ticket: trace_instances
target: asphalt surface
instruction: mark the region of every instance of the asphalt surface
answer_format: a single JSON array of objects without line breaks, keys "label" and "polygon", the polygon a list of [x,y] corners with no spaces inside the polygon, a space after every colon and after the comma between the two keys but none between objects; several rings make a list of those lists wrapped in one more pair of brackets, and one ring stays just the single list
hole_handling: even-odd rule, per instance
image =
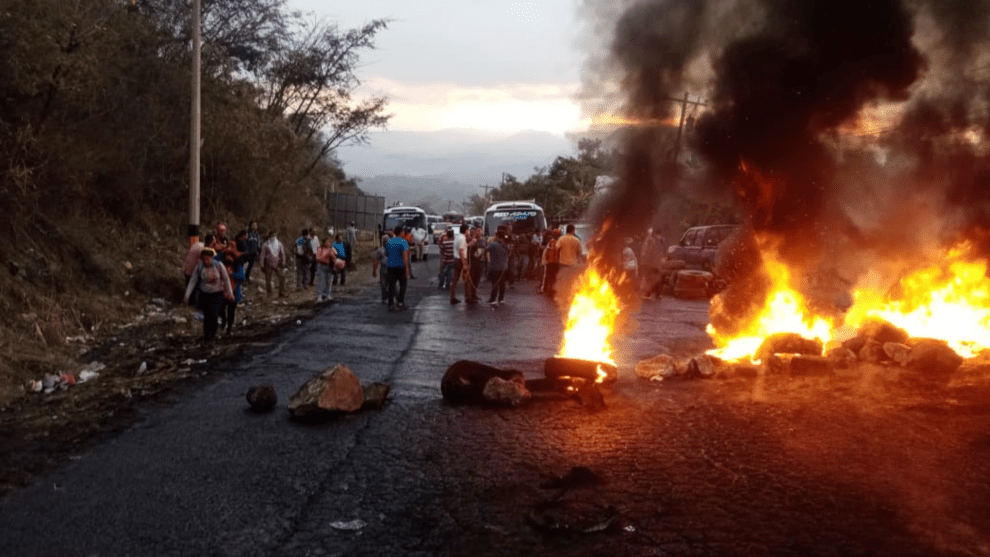
[{"label": "asphalt surface", "polygon": [[[607,408],[594,412],[572,400],[539,400],[515,409],[446,406],[438,387],[445,368],[459,359],[474,359],[540,377],[543,360],[555,354],[561,336],[561,314],[530,282],[508,291],[506,306],[450,306],[446,292],[436,290],[426,266],[418,263],[408,298],[410,311],[389,313],[378,301],[377,287],[332,305],[278,337],[250,347],[235,361],[208,365],[217,380],[172,402],[144,407],[137,425],[32,485],[0,501],[0,556],[216,555],[220,556],[387,555],[990,555],[990,430],[985,392],[914,393],[856,376],[804,380],[738,377],[707,381],[647,382],[634,376],[633,363],[667,348],[678,354],[691,355],[706,347],[707,301],[645,301],[625,324],[616,342],[620,380],[604,392]],[[322,425],[300,425],[289,420],[283,404],[311,376],[336,363],[346,364],[364,381],[389,381],[393,395],[384,410],[360,412]],[[279,395],[280,410],[264,415],[248,413],[244,395],[249,387],[272,382]]]}]

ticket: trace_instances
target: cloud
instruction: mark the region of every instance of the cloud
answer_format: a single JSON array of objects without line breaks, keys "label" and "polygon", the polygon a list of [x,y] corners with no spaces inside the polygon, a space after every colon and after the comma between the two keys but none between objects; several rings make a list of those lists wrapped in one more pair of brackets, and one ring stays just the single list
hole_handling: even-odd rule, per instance
[{"label": "cloud", "polygon": [[498,132],[508,132],[529,129],[562,133],[579,128],[582,117],[579,104],[574,98],[580,84],[508,84],[489,87],[467,87],[452,83],[406,83],[374,76],[366,81],[362,89],[367,94],[383,95],[390,99],[388,111],[394,115],[388,129],[404,131],[426,131],[453,128],[469,128]]}]

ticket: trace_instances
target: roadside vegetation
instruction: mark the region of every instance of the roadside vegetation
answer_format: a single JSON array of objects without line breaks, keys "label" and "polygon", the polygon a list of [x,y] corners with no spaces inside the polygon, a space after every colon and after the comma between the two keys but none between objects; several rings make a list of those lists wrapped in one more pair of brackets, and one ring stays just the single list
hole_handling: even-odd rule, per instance
[{"label": "roadside vegetation", "polygon": [[[188,224],[191,33],[189,2],[172,0],[6,0],[0,8],[0,202],[0,256],[6,272],[0,273],[0,403],[21,396],[27,380],[69,369],[67,363],[80,356],[66,338],[105,334],[154,297],[172,299],[182,287],[180,269]],[[388,22],[380,19],[349,31],[290,12],[283,0],[203,0],[202,45],[201,234],[223,220],[233,232],[256,219],[264,230],[277,229],[288,243],[300,228],[322,222],[322,202],[327,191],[358,192],[357,185],[332,157],[337,146],[365,141],[368,131],[387,124],[386,98],[357,96],[359,55],[371,49]]]}]

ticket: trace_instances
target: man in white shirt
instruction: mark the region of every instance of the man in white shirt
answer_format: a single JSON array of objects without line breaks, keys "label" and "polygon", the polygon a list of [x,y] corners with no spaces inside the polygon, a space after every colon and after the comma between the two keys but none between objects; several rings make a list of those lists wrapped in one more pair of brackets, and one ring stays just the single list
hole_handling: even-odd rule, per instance
[{"label": "man in white shirt", "polygon": [[424,250],[423,248],[426,240],[427,234],[426,230],[416,225],[411,231],[414,245],[415,261],[424,261]]},{"label": "man in white shirt", "polygon": [[467,299],[468,290],[467,281],[471,279],[467,275],[470,269],[467,258],[467,241],[465,235],[467,231],[467,225],[461,224],[458,231],[455,227],[454,244],[454,270],[450,290],[450,304],[456,304],[462,301],[456,297],[457,285],[459,280],[463,279],[465,283],[465,295]]}]

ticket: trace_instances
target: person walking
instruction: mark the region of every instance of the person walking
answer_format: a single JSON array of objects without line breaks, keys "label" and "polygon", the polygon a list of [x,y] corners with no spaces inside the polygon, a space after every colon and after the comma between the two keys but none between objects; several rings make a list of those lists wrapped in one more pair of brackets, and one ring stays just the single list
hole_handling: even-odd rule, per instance
[{"label": "person walking", "polygon": [[[385,247],[387,254],[388,292],[388,311],[395,309],[402,310],[407,309],[404,299],[407,286],[407,280],[410,276],[409,245],[407,241],[401,237],[402,227],[398,225],[394,231],[396,236],[386,242]],[[398,293],[396,293],[397,282],[399,287]]]},{"label": "person walking", "polygon": [[448,228],[444,236],[439,243],[440,259],[440,270],[438,275],[439,289],[444,290],[449,289],[455,269],[454,246],[454,237],[453,230]]},{"label": "person walking", "polygon": [[467,282],[468,265],[467,254],[467,239],[465,235],[467,232],[467,225],[460,225],[460,235],[455,232],[453,241],[454,255],[455,261],[454,266],[453,277],[450,288],[450,304],[456,304],[462,301],[456,297],[457,285],[459,280],[465,281],[465,298],[470,299]]},{"label": "person walking", "polygon": [[354,269],[352,259],[357,243],[357,229],[354,221],[351,221],[346,231],[346,236],[345,251],[346,255],[344,259],[349,269]]},{"label": "person walking", "polygon": [[640,260],[640,274],[642,282],[641,287],[643,298],[648,299],[654,296],[658,301],[662,296],[662,266],[666,256],[666,243],[659,231],[651,228],[647,232],[647,236],[642,245]]},{"label": "person walking", "polygon": [[309,229],[302,229],[300,237],[295,240],[296,271],[296,286],[297,290],[302,290],[308,287],[309,283],[309,268],[313,255],[309,239]]},{"label": "person walking", "polygon": [[321,244],[317,236],[315,228],[311,228],[309,232],[309,247],[311,256],[310,257],[309,277],[308,286],[314,286],[316,277],[316,267],[317,265],[315,255]]},{"label": "person walking", "polygon": [[386,303],[388,298],[388,282],[387,278],[388,256],[385,246],[390,236],[383,234],[380,239],[380,244],[374,254],[372,269],[372,274],[373,278],[378,278],[381,290],[381,303]]},{"label": "person walking", "polygon": [[255,265],[261,249],[261,240],[257,221],[251,221],[247,230],[246,247],[245,252],[247,256],[246,260],[245,277],[245,282],[250,283],[251,273]]},{"label": "person walking", "polygon": [[[349,249],[341,239],[341,235],[337,234],[332,245],[336,252],[338,257],[342,258],[346,263],[350,255]],[[339,268],[332,266],[333,280],[333,284],[335,285],[339,283],[342,287],[346,281],[347,270],[346,265]]]},{"label": "person walking", "polygon": [[[411,251],[414,244],[414,242],[412,237],[411,228],[407,226],[408,227],[404,227],[401,233],[396,233],[396,236],[398,236],[405,240]],[[412,269],[409,265],[408,272],[408,278],[411,279],[416,279],[416,278]],[[410,261],[412,259],[410,253]]]},{"label": "person walking", "polygon": [[411,231],[412,240],[414,244],[415,261],[425,261],[424,254],[424,247],[427,236],[427,231],[416,224]]},{"label": "person walking", "polygon": [[316,300],[318,304],[323,301],[332,302],[332,273],[339,255],[329,237],[324,239],[323,244],[316,250],[315,259],[317,266],[317,279]]},{"label": "person walking", "polygon": [[285,277],[282,271],[286,263],[285,248],[277,238],[276,231],[270,231],[266,240],[262,247],[260,256],[262,271],[265,276],[266,290],[268,296],[271,296],[273,292],[272,281],[273,275],[277,280],[279,297],[285,297]]},{"label": "person walking", "polygon": [[476,228],[471,231],[472,238],[467,248],[468,256],[468,265],[469,269],[465,280],[466,302],[470,304],[475,304],[479,302],[478,289],[481,283],[482,276],[485,276],[487,268],[487,247],[488,243],[481,228]]},{"label": "person walking", "polygon": [[560,229],[554,229],[548,236],[547,244],[543,251],[542,262],[544,269],[544,274],[541,292],[552,298],[555,297],[556,278],[559,270],[559,253],[558,240],[561,234]]},{"label": "person walking", "polygon": [[487,246],[488,262],[488,279],[491,284],[491,291],[489,299],[489,303],[494,310],[498,303],[503,305],[506,285],[510,272],[509,266],[510,256],[510,238],[505,228],[499,227],[493,241]]},{"label": "person walking", "polygon": [[233,299],[224,299],[223,310],[220,315],[221,328],[225,330],[225,335],[228,336],[232,333],[232,327],[235,321],[235,316],[237,305],[242,301],[242,284],[245,279],[245,272],[241,264],[239,264],[232,254],[228,253],[223,256],[223,265],[228,275],[233,293]]},{"label": "person walking", "polygon": [[216,251],[211,248],[203,248],[200,253],[200,260],[186,289],[184,303],[188,304],[194,290],[198,290],[199,308],[203,314],[203,342],[212,342],[215,338],[218,327],[218,318],[224,306],[224,299],[233,300],[234,296],[229,277],[223,264],[215,261]]},{"label": "person walking", "polygon": [[575,235],[575,227],[572,223],[566,226],[566,235],[558,240],[559,264],[556,289],[558,296],[558,302],[563,306],[569,305],[573,294],[573,288],[581,272],[582,254],[581,240]]},{"label": "person walking", "polygon": [[[198,241],[192,244],[187,251],[183,266],[183,272],[185,279],[184,283],[187,287],[198,264],[199,265],[201,250],[211,245],[214,237],[213,234],[206,234],[203,241]],[[188,303],[192,305],[197,305],[198,298],[197,291],[193,290],[193,296]]]}]

